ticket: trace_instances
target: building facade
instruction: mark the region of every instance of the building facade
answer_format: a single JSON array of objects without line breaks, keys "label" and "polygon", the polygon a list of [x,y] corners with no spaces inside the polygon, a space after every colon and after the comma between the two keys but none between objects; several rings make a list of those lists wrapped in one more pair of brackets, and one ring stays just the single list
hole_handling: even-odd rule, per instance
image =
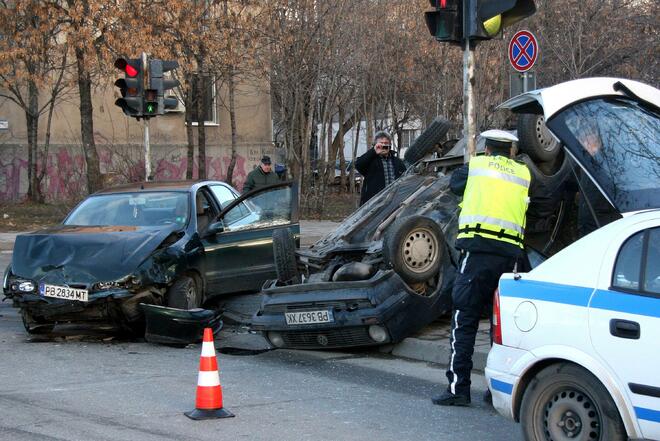
[{"label": "building facade", "polygon": [[[39,122],[39,169],[46,171],[41,188],[48,201],[79,199],[86,194],[86,172],[80,132],[80,114],[76,88],[74,88],[55,105],[52,123],[50,144],[46,155],[44,147],[47,125],[47,114],[42,115]],[[126,116],[114,103],[120,94],[109,79],[106,84],[94,88],[93,109],[94,136],[105,186],[123,182],[141,180],[144,176],[144,124]],[[247,175],[258,163],[262,155],[267,154],[279,158],[272,141],[271,101],[267,83],[243,82],[236,87],[237,160],[233,176],[234,186],[240,190]],[[21,108],[7,99],[0,99],[0,202],[23,200],[28,190],[28,163],[26,116]],[[151,119],[149,123],[151,171],[156,180],[174,180],[185,179],[188,164],[186,126],[183,105],[176,110]],[[205,116],[207,178],[225,180],[231,157],[231,133],[226,91],[211,84],[208,91],[210,104]],[[193,178],[197,178],[198,151],[195,146]],[[193,131],[197,147],[197,122],[193,122]]]}]

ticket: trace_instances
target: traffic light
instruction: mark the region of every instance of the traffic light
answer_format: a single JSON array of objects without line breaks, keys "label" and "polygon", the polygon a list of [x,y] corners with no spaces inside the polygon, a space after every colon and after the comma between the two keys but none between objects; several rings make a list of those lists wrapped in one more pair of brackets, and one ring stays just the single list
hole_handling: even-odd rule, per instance
[{"label": "traffic light", "polygon": [[[149,61],[149,88],[146,92],[154,92],[156,105],[155,113],[159,115],[164,114],[166,110],[176,109],[178,104],[177,99],[170,97],[165,97],[165,92],[176,87],[180,84],[178,80],[172,79],[165,79],[164,74],[174,69],[178,68],[179,64],[174,60],[165,60],[153,59]],[[145,100],[150,102],[150,100]]]},{"label": "traffic light", "polygon": [[124,77],[115,81],[115,86],[119,87],[122,98],[115,100],[115,105],[119,106],[127,116],[139,118],[143,115],[144,74],[144,71],[141,59],[137,59],[117,58],[114,63],[114,66],[124,72]]},{"label": "traffic light", "polygon": [[431,34],[437,41],[454,43],[455,44],[462,44],[463,40],[462,23],[462,18],[463,0],[430,0],[431,5],[435,10],[425,12],[425,20],[428,28]]},{"label": "traffic light", "polygon": [[518,22],[534,14],[536,10],[534,0],[466,0],[465,23],[464,29],[467,30],[465,37],[470,39],[485,40],[493,38],[501,34],[502,29]]}]

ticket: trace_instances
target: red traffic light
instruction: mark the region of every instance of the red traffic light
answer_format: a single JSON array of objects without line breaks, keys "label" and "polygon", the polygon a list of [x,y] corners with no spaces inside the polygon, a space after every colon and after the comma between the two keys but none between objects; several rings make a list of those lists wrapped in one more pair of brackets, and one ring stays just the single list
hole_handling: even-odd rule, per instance
[{"label": "red traffic light", "polygon": [[135,77],[137,76],[139,72],[137,69],[127,62],[127,60],[123,58],[119,58],[115,60],[114,66],[119,69],[123,71],[130,77]]},{"label": "red traffic light", "polygon": [[443,9],[447,7],[447,0],[430,0],[430,2],[431,6],[438,9],[438,8],[442,8]]}]

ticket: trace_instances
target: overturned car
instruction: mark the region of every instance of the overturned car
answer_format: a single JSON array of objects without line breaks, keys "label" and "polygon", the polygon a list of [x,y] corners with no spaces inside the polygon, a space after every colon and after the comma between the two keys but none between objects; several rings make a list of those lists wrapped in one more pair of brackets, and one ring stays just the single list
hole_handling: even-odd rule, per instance
[{"label": "overturned car", "polygon": [[[282,230],[274,236],[274,253],[277,260],[278,280],[266,283],[260,308],[250,320],[249,328],[263,333],[273,346],[281,348],[333,348],[394,343],[419,330],[451,307],[450,297],[457,259],[453,243],[457,231],[458,198],[449,192],[449,177],[453,169],[463,164],[462,147],[459,143],[442,158],[418,160],[407,172],[348,218],[334,231],[308,249],[293,252],[292,239]],[[659,206],[660,154],[658,143],[658,90],[634,81],[606,78],[592,78],[565,83],[537,92],[530,92],[507,102],[506,107],[521,114],[518,121],[521,154],[518,159],[529,165],[532,176],[526,231],[526,245],[551,255],[584,234],[630,212]],[[424,133],[410,150],[422,157],[426,152],[424,146],[435,145],[447,127],[445,122],[437,121],[431,127],[433,134]],[[545,107],[552,107],[553,121],[549,121],[550,133],[544,124],[543,115]],[[531,252],[531,265],[542,261],[542,254]]]}]

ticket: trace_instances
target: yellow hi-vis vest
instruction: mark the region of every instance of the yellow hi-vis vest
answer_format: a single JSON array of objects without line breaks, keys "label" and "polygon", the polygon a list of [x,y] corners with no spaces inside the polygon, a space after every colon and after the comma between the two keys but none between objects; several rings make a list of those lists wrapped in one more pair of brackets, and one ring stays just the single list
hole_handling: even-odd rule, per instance
[{"label": "yellow hi-vis vest", "polygon": [[528,193],[531,177],[528,168],[524,165],[503,156],[479,156],[471,159],[468,166],[469,172],[459,220],[459,227],[457,239],[469,239],[478,235],[485,238],[506,242],[523,248],[525,221],[525,216],[528,204]]}]

